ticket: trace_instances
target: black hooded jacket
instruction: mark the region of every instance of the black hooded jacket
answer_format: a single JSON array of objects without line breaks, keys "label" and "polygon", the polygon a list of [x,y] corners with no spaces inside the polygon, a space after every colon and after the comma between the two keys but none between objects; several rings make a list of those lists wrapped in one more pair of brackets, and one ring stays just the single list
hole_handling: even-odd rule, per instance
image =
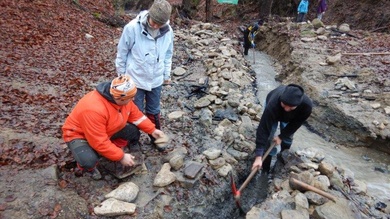
[{"label": "black hooded jacket", "polygon": [[284,111],[281,105],[280,97],[286,87],[285,85],[282,85],[277,88],[273,90],[267,95],[266,102],[266,106],[257,129],[256,136],[256,148],[255,152],[256,156],[263,156],[265,149],[269,148],[268,141],[269,137],[271,133],[273,124],[280,122],[288,122],[287,126],[282,130],[279,136],[282,140],[294,134],[307,119],[311,115],[312,109],[312,101],[304,93],[302,102],[296,109],[289,112]]}]

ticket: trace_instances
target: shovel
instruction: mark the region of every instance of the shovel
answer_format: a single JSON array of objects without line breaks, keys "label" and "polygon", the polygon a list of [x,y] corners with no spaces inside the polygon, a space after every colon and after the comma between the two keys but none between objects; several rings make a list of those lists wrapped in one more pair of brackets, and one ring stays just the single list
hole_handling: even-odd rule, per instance
[{"label": "shovel", "polygon": [[255,64],[255,47],[253,47],[253,53],[252,51],[253,55],[253,64]]},{"label": "shovel", "polygon": [[[234,180],[232,172],[231,175],[231,184],[232,192],[234,196],[236,205],[238,207],[241,214],[244,214],[245,212],[242,208],[240,204],[240,196],[243,189],[247,186],[250,181],[254,176],[258,170],[259,169],[253,169],[250,174],[239,189],[237,190]],[[276,145],[274,142],[268,149],[262,158],[265,160],[271,151]]]},{"label": "shovel", "polygon": [[317,188],[307,184],[295,178],[291,177],[290,176],[289,183],[289,184],[292,189],[296,189],[300,191],[311,191],[316,193],[333,201],[334,202],[336,202],[336,197],[328,193]]}]

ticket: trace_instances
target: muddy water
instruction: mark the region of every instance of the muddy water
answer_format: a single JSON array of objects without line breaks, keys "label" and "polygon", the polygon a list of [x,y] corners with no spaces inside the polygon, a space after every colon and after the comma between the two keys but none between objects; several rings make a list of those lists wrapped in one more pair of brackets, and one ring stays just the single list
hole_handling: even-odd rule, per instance
[{"label": "muddy water", "polygon": [[[313,149],[325,155],[327,161],[345,169],[353,174],[356,180],[365,182],[367,186],[367,194],[382,201],[389,201],[390,193],[390,175],[387,171],[383,172],[377,170],[387,170],[390,163],[390,155],[367,148],[348,148],[326,141],[316,134],[312,133],[306,127],[301,127],[295,135],[293,145],[291,149],[293,151],[309,148]],[[249,56],[245,57],[250,63],[257,76],[258,89],[257,93],[260,103],[264,103],[267,93],[274,88],[278,86],[279,83],[274,80],[275,76],[278,72],[274,67],[272,59],[264,53],[256,51],[257,52],[250,51]]]}]

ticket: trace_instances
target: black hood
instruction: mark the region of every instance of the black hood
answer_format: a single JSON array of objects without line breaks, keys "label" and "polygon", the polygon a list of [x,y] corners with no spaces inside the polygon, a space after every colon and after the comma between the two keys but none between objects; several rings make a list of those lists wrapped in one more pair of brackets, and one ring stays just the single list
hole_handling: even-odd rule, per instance
[{"label": "black hood", "polygon": [[103,82],[99,84],[98,84],[96,88],[96,89],[99,93],[100,94],[106,99],[110,102],[116,104],[116,103],[114,99],[110,93],[110,88],[111,82]]}]

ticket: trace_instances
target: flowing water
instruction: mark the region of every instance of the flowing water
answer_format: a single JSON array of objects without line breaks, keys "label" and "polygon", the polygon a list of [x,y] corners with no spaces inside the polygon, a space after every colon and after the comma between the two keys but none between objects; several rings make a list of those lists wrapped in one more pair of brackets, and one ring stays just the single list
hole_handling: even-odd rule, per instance
[{"label": "flowing water", "polygon": [[[387,171],[390,164],[390,155],[368,148],[346,148],[336,144],[328,142],[316,134],[312,133],[306,127],[301,127],[294,136],[294,142],[291,150],[296,151],[301,149],[310,148],[315,150],[325,155],[327,161],[352,172],[356,180],[365,182],[367,186],[367,194],[372,197],[374,197],[381,201],[387,202],[390,201],[390,173]],[[258,89],[257,93],[260,103],[264,103],[265,98],[269,91],[277,87],[280,84],[274,80],[275,76],[277,73],[273,66],[273,62],[271,58],[262,52],[252,50],[246,58],[250,63],[253,69],[256,73]]]}]

